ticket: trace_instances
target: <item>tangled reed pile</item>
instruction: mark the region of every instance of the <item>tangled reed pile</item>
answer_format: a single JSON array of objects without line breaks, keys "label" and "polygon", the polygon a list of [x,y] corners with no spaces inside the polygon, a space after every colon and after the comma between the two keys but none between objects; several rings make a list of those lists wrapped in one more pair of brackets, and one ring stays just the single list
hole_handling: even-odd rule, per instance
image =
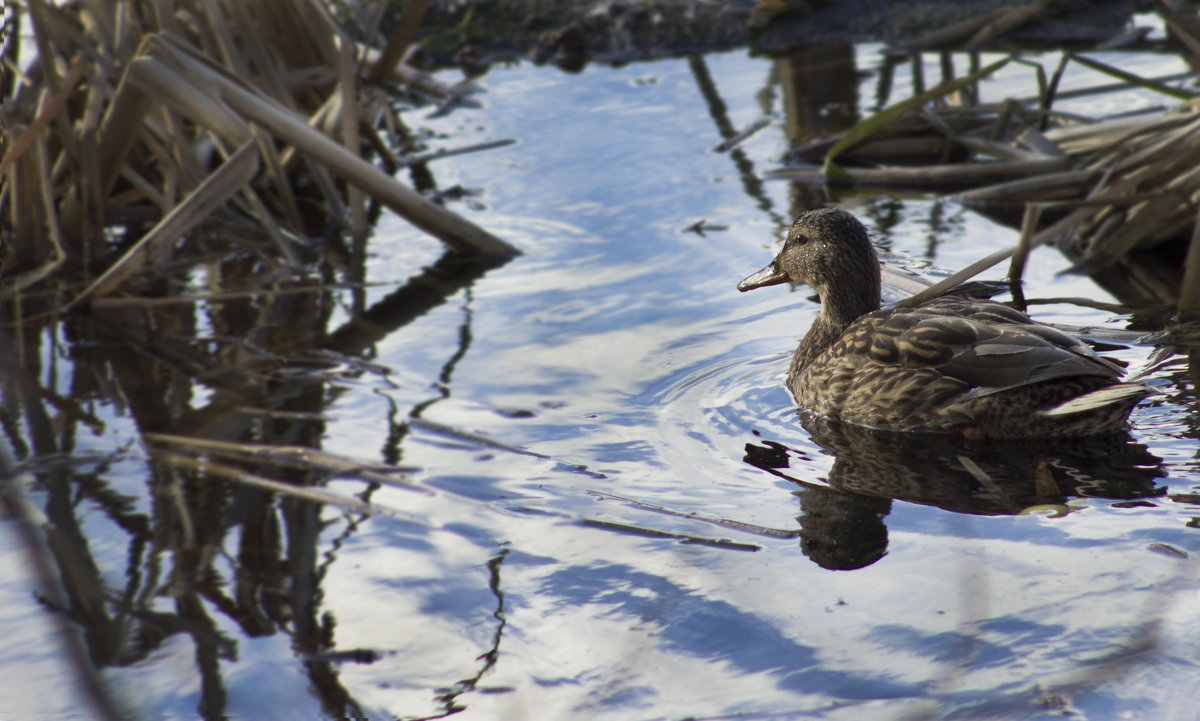
[{"label": "tangled reed pile", "polygon": [[17,3],[2,53],[10,70],[15,70],[24,19],[36,43],[36,59],[20,79],[6,73],[0,168],[0,225],[4,244],[3,293],[14,294],[66,267],[82,272],[88,283],[69,304],[112,293],[154,257],[170,253],[191,228],[214,219],[257,223],[273,243],[277,262],[298,268],[297,239],[318,234],[331,224],[365,234],[370,204],[383,204],[460,254],[507,257],[519,251],[490,233],[420,195],[360,156],[367,145],[393,170],[399,163],[390,150],[403,142],[403,126],[389,100],[398,93],[412,93],[436,102],[454,102],[470,88],[449,88],[400,61],[429,2],[415,2],[384,53],[368,52],[351,40],[317,0],[278,0],[248,4],[234,0],[88,0],[56,7],[43,0]]},{"label": "tangled reed pile", "polygon": [[[990,259],[991,264],[1014,255],[1009,280],[1019,280],[1028,250],[1042,244],[1054,244],[1074,262],[1076,271],[1104,275],[1145,304],[1170,302],[1181,319],[1200,317],[1200,95],[1194,91],[1195,72],[1160,78],[1143,78],[1080,54],[1066,53],[1051,73],[1039,65],[1013,55],[956,79],[943,53],[943,83],[883,109],[843,133],[802,143],[790,151],[786,166],[771,173],[776,177],[833,184],[958,190],[954,198],[983,212],[1023,218],[1022,244]],[[1138,87],[1174,100],[1175,107],[1157,114],[1095,119],[1055,110],[1055,102],[1066,97]],[[977,83],[1014,60],[1036,68],[1038,94],[997,103],[978,103]],[[1200,67],[1200,17],[1162,5],[1158,10],[1190,67]],[[1153,252],[1164,246],[1174,247],[1169,256],[1186,255],[1186,261],[1174,260],[1169,280],[1131,267],[1118,268],[1132,253]],[[1070,93],[1058,93],[1060,78],[1071,63],[1109,75],[1115,82]],[[931,50],[918,40],[894,49],[893,64],[913,56],[914,76],[919,78],[920,50]],[[885,63],[881,85],[890,87],[891,64]],[[967,27],[964,43],[974,42]],[[929,41],[941,47],[941,35]]]}]

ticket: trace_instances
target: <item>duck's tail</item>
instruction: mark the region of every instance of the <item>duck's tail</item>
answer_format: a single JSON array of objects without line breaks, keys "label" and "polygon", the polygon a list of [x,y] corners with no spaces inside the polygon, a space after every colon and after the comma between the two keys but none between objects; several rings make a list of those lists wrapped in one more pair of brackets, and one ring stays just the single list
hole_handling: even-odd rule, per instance
[{"label": "duck's tail", "polygon": [[1039,411],[1039,415],[1047,417],[1063,416],[1106,408],[1130,408],[1143,398],[1149,395],[1159,393],[1154,388],[1138,383],[1120,383],[1100,388],[1075,397],[1048,409]]}]

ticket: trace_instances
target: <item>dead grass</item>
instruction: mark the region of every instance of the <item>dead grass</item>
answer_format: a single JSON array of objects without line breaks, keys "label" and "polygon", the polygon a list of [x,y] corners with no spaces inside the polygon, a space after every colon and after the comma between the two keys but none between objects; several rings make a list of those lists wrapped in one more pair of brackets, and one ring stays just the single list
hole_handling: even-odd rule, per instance
[{"label": "dead grass", "polygon": [[[114,293],[152,257],[168,253],[189,231],[204,223],[232,217],[255,222],[273,243],[282,263],[297,267],[296,239],[336,221],[358,236],[367,232],[368,203],[379,202],[460,253],[507,257],[519,252],[508,243],[420,195],[362,157],[361,148],[371,146],[394,162],[389,149],[405,144],[405,131],[391,101],[399,89],[442,103],[461,99],[470,86],[450,88],[401,62],[425,8],[415,2],[384,53],[370,52],[349,39],[317,1],[301,0],[247,4],[232,0],[90,1],[55,7],[44,0],[29,0],[14,5],[17,19],[4,54],[11,66],[22,26],[32,31],[38,53],[4,106],[3,156],[0,160],[0,225],[8,229],[3,292],[11,295],[42,281],[67,263],[97,276],[74,302]],[[110,241],[115,229],[147,228],[135,245],[114,259]]]},{"label": "dead grass", "polygon": [[[1019,280],[1025,254],[1041,244],[1054,244],[1074,261],[1074,270],[1099,274],[1136,252],[1152,250],[1169,240],[1190,244],[1188,273],[1175,293],[1181,318],[1200,313],[1197,209],[1200,205],[1200,106],[1196,95],[1169,82],[1181,78],[1144,78],[1081,55],[1069,53],[1052,73],[1033,63],[1038,77],[1039,94],[998,104],[978,104],[970,87],[1010,61],[1005,59],[961,78],[953,78],[860,121],[839,136],[814,140],[793,148],[788,158],[798,163],[772,171],[774,177],[830,184],[958,190],[954,198],[980,209],[1010,208],[1026,217],[1021,247],[1000,252],[972,266],[976,272],[1020,252],[1011,267],[1010,280]],[[1095,87],[1092,92],[1107,92],[1116,87],[1141,87],[1177,103],[1172,109],[1153,116],[1089,119],[1054,111],[1059,80],[1068,63],[1078,63],[1113,77],[1116,83]],[[1162,8],[1163,18],[1196,65],[1200,60],[1200,25],[1192,15]],[[976,30],[962,32],[964,48],[973,47]],[[864,167],[861,162],[882,159],[889,164]],[[970,276],[964,273],[955,275],[958,283]]]}]

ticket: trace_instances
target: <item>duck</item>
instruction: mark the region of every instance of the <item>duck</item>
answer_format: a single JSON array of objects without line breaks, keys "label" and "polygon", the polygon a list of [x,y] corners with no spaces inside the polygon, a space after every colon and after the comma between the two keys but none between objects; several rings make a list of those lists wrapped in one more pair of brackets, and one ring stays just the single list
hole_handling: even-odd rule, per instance
[{"label": "duck", "polygon": [[969,440],[1082,437],[1121,432],[1136,404],[1155,391],[1143,383],[1122,381],[1123,365],[1100,355],[1084,341],[999,302],[943,295],[913,307],[881,308],[881,277],[879,261],[864,225],[850,213],[837,208],[821,208],[800,213],[788,230],[782,250],[767,266],[743,279],[737,286],[741,292],[790,282],[810,286],[820,301],[820,312],[792,356],[786,383],[800,408],[825,418],[889,431],[950,433]]}]

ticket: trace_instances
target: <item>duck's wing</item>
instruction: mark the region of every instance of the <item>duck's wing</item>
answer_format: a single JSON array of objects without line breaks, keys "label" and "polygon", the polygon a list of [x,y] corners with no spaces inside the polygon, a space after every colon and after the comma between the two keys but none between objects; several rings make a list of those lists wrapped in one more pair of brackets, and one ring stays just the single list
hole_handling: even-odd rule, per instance
[{"label": "duck's wing", "polygon": [[1036,323],[1024,314],[997,303],[949,298],[940,298],[917,308],[880,312],[862,319],[873,324],[869,355],[881,363],[936,370],[947,377],[970,384],[972,396],[984,395],[1039,382],[1069,377],[1096,376],[1118,379],[1123,372],[1120,366],[1099,356],[1083,341],[1053,328]]}]

